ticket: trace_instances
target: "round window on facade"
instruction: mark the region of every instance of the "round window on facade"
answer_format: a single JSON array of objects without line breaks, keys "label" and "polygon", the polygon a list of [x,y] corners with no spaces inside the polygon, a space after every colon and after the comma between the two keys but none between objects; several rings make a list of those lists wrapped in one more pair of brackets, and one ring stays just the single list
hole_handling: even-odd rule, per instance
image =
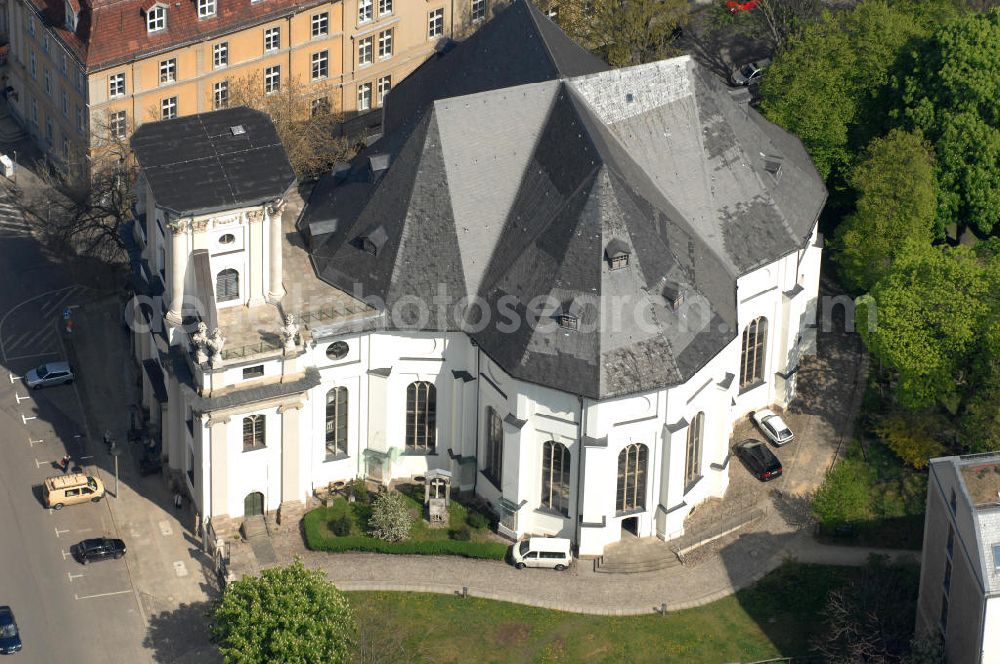
[{"label": "round window on facade", "polygon": [[236,241],[235,235],[231,234],[232,233],[228,233],[221,236],[218,240],[219,244],[226,245],[232,244]]},{"label": "round window on facade", "polygon": [[347,343],[342,341],[336,341],[328,346],[326,352],[327,357],[332,360],[340,360],[347,356],[349,351],[349,347]]}]

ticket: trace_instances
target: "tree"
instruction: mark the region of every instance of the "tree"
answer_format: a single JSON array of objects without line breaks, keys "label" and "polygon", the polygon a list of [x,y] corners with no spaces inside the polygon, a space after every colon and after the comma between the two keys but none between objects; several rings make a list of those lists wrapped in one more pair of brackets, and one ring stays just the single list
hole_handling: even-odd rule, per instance
[{"label": "tree", "polygon": [[[916,249],[898,258],[890,273],[873,287],[870,298],[862,300],[858,317],[860,333],[870,350],[898,372],[899,382],[897,389],[900,403],[911,410],[955,402],[962,396],[971,356],[991,316],[991,307],[987,300],[996,282],[990,282],[994,269],[987,269],[980,257],[967,248],[928,247]],[[876,306],[875,325],[869,325],[868,309]]]},{"label": "tree", "polygon": [[933,142],[938,164],[938,179],[942,190],[938,208],[941,224],[969,224],[988,234],[1000,220],[1000,60],[995,56],[1000,50],[1000,9],[994,9],[988,13],[965,15],[945,23],[915,52],[911,66],[897,78],[903,110],[898,114],[909,127],[918,129]]},{"label": "tree", "polygon": [[881,418],[873,429],[886,444],[903,462],[918,470],[926,468],[930,459],[941,456],[947,452],[947,448],[939,441],[943,428],[940,424],[940,419],[931,415],[896,412]]},{"label": "tree", "polygon": [[[558,0],[558,23],[568,35],[586,48],[599,54],[611,65],[616,67],[635,65],[659,60],[677,53],[673,43],[676,28],[688,26],[690,9],[688,0]],[[548,9],[549,0],[537,3]]]},{"label": "tree", "polygon": [[369,534],[378,539],[391,542],[402,541],[408,539],[412,522],[408,506],[402,494],[394,491],[383,491],[376,496],[371,507],[371,515],[368,522],[368,528]]},{"label": "tree", "polygon": [[892,105],[882,92],[892,79],[894,68],[902,53],[919,38],[927,36],[934,25],[956,12],[948,0],[935,0],[915,4],[897,5],[879,1],[864,2],[849,10],[823,13],[820,20],[809,24],[789,39],[787,47],[778,54],[761,86],[762,108],[767,118],[795,134],[802,140],[821,175],[825,178],[832,173],[847,175],[856,155],[873,137],[882,134]]},{"label": "tree", "polygon": [[[969,396],[960,416],[959,422],[962,444],[971,452],[986,452],[1000,449],[1000,321],[994,320],[985,334],[973,356],[974,360],[969,381]],[[1000,283],[1000,280],[994,279],[993,284]]]},{"label": "tree", "polygon": [[871,470],[862,460],[849,457],[837,463],[828,473],[823,483],[814,495],[812,505],[814,514],[822,525],[829,528],[842,524],[850,524],[871,520],[871,485],[873,480]]},{"label": "tree", "polygon": [[868,148],[866,159],[854,169],[850,182],[858,193],[856,212],[840,224],[835,245],[840,251],[836,256],[845,285],[865,293],[887,274],[897,256],[914,246],[927,246],[931,244],[936,216],[936,185],[933,162],[928,146],[921,136],[894,129],[884,138],[875,139]]},{"label": "tree", "polygon": [[266,569],[257,577],[247,576],[230,584],[212,611],[212,633],[227,664],[269,664],[273,662],[298,662],[304,664],[336,664],[351,660],[356,629],[351,608],[345,596],[330,583],[322,572],[305,568],[301,561],[297,560],[288,567]]},{"label": "tree", "polygon": [[230,81],[228,89],[228,106],[242,105],[265,112],[272,120],[295,172],[300,177],[313,176],[328,170],[332,164],[349,157],[349,147],[346,139],[340,136],[340,125],[344,116],[331,101],[337,91],[332,85],[315,84],[305,85],[296,77],[281,81],[280,90],[265,95],[262,74],[258,72]]},{"label": "tree", "polygon": [[820,4],[818,0],[756,0],[738,3],[742,8],[720,0],[717,7],[716,24],[730,24],[738,31],[755,40],[767,43],[771,50],[776,52],[783,50],[792,36],[798,32],[807,24],[817,19],[820,14]]},{"label": "tree", "polygon": [[886,664],[900,661],[909,652],[909,643],[912,637],[919,583],[919,566],[888,563],[884,556],[872,555],[858,578],[850,582],[846,587],[833,590],[829,593],[824,611],[824,627],[812,645],[827,661],[839,664]]}]

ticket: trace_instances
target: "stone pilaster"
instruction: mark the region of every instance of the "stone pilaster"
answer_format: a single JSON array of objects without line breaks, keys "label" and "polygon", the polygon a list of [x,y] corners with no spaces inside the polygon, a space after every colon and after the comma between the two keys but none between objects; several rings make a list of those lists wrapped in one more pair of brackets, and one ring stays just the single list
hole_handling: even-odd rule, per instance
[{"label": "stone pilaster", "polygon": [[170,249],[169,306],[166,320],[172,326],[179,326],[182,321],[182,316],[186,270],[188,260],[187,243],[187,225],[180,221],[175,220],[167,223],[170,241]]},{"label": "stone pilaster", "polygon": [[268,302],[277,303],[286,294],[283,285],[283,264],[282,253],[283,249],[282,206],[278,205],[275,209],[266,208],[264,215],[265,224],[269,230],[269,287],[267,295]]},{"label": "stone pilaster", "polygon": [[210,484],[208,491],[211,498],[210,516],[213,522],[220,517],[228,517],[228,467],[227,450],[228,446],[227,435],[229,417],[211,417],[208,422],[211,440],[209,467]]},{"label": "stone pilaster", "polygon": [[245,275],[248,286],[248,306],[254,306],[264,304],[263,277],[267,261],[264,238],[265,231],[264,226],[264,211],[256,210],[248,213],[249,257],[249,275]]},{"label": "stone pilaster", "polygon": [[283,524],[296,521],[301,515],[304,505],[302,493],[300,488],[299,429],[300,412],[303,405],[300,401],[279,406],[278,411],[282,419],[281,464],[281,501],[278,518],[279,523]]}]

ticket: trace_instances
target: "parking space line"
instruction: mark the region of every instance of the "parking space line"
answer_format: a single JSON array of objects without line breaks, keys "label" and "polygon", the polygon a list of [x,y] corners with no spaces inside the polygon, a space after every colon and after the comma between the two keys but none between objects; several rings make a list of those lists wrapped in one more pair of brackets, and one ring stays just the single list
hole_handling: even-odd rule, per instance
[{"label": "parking space line", "polygon": [[29,400],[33,398],[29,395],[27,395],[23,397],[19,395],[15,392],[15,397],[16,399],[18,404],[23,400]]},{"label": "parking space line", "polygon": [[9,379],[11,384],[13,384],[15,380],[20,380],[21,377],[19,376],[14,375],[13,373],[9,372]]},{"label": "parking space line", "polygon": [[64,560],[67,558],[72,556],[72,553],[62,550],[62,553]]},{"label": "parking space line", "polygon": [[47,352],[12,356],[7,358],[7,361],[50,356],[58,355],[57,351],[51,351]]},{"label": "parking space line", "polygon": [[37,419],[37,417],[35,416],[26,417],[24,414],[21,414],[21,418],[24,424],[28,423],[27,422],[27,421]]},{"label": "parking space line", "polygon": [[28,441],[29,439],[29,445],[31,448],[35,444],[39,444],[44,443],[44,439],[35,440],[31,439],[29,435]]},{"label": "parking space line", "polygon": [[77,574],[75,575],[69,572],[67,572],[67,576],[69,577],[69,581],[72,583],[76,578],[81,578],[85,575],[81,574]]},{"label": "parking space line", "polygon": [[68,529],[61,530],[56,527],[54,528],[56,536],[58,539],[60,537],[62,533],[67,533],[71,531]]},{"label": "parking space line", "polygon": [[36,457],[34,460],[36,464],[36,468],[40,468],[44,465],[48,465],[52,463],[51,461],[46,461],[40,462]]},{"label": "parking space line", "polygon": [[131,590],[123,590],[114,592],[97,594],[91,595],[80,596],[76,594],[74,595],[76,600],[80,600],[94,598],[113,596],[127,594],[134,592]]}]

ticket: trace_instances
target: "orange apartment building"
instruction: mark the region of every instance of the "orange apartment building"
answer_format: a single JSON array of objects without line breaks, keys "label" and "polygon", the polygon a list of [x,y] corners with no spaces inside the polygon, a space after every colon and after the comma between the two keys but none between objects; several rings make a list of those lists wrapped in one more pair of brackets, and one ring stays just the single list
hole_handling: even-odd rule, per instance
[{"label": "orange apartment building", "polygon": [[464,37],[506,0],[3,0],[8,46],[4,74],[8,108],[58,169],[72,179],[88,174],[95,146],[105,132],[124,138],[142,123],[226,107],[233,81],[255,79],[263,96],[294,80],[301,90],[315,89],[314,104],[327,103],[351,117],[379,109],[392,86],[433,54],[446,40]]}]

